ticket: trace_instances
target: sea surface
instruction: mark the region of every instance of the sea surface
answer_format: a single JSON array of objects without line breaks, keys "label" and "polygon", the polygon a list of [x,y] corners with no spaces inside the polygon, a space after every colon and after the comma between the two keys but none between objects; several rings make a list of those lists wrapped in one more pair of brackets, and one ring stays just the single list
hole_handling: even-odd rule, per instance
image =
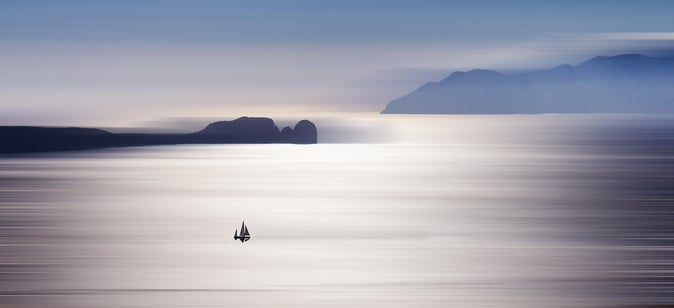
[{"label": "sea surface", "polygon": [[[199,145],[123,148],[0,157],[0,307],[513,307],[601,307],[672,303],[674,296],[672,227],[674,151],[672,147],[674,117],[598,115],[396,116],[371,115],[350,119],[346,123],[361,123],[364,138],[313,145]],[[233,235],[244,219],[253,237],[246,243],[233,240]],[[319,138],[340,141],[338,128],[323,136],[319,119]]]}]

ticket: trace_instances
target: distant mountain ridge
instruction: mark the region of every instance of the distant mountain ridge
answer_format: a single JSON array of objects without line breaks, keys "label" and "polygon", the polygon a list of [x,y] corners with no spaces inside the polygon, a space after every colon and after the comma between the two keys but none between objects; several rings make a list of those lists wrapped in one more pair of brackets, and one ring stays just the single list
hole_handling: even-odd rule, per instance
[{"label": "distant mountain ridge", "polygon": [[565,64],[549,69],[511,75],[489,70],[474,70],[466,72],[455,72],[439,82],[428,83],[408,94],[389,103],[381,113],[424,114],[471,114],[558,113],[674,113],[674,58],[659,58],[649,57],[639,54],[625,54],[611,57],[598,56],[575,66]]},{"label": "distant mountain ridge", "polygon": [[242,117],[231,121],[221,121],[212,123],[200,131],[188,134],[148,134],[126,133],[111,133],[101,129],[69,127],[0,126],[0,153],[22,153],[78,150],[116,147],[186,144],[221,144],[244,143],[280,143],[315,144],[318,140],[317,128],[312,122],[305,120],[298,122],[294,128],[286,127],[280,131],[272,119],[262,118]]}]

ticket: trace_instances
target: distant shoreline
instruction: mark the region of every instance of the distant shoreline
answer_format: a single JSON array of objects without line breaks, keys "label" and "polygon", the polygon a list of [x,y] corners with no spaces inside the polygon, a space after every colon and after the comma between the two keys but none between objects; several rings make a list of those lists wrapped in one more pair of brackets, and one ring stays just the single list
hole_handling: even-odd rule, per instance
[{"label": "distant shoreline", "polygon": [[301,144],[314,144],[318,142],[317,129],[313,123],[307,120],[303,120],[297,123],[294,128],[286,127],[280,130],[271,118],[262,118],[242,117],[235,120],[214,122],[199,131],[193,133],[177,134],[112,133],[104,130],[93,128],[71,127],[6,126],[0,126],[0,154],[11,154],[84,150],[121,147],[192,144],[259,144],[278,143]]},{"label": "distant shoreline", "polygon": [[561,114],[608,113],[635,114],[653,114],[674,113],[674,91],[671,86],[674,79],[674,57],[657,58],[636,54],[624,54],[610,57],[599,56],[588,60],[576,66],[565,64],[552,68],[515,74],[506,74],[491,70],[477,69],[465,72],[457,71],[438,82],[430,82],[407,94],[388,103],[381,114],[538,114],[557,113]]}]

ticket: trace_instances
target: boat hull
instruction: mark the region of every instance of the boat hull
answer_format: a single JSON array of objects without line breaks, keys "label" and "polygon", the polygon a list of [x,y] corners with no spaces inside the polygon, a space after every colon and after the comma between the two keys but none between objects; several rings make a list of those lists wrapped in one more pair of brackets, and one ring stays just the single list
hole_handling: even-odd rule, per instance
[{"label": "boat hull", "polygon": [[240,237],[242,236],[234,236],[234,240],[240,240],[242,243],[248,241],[250,238],[250,236]]}]

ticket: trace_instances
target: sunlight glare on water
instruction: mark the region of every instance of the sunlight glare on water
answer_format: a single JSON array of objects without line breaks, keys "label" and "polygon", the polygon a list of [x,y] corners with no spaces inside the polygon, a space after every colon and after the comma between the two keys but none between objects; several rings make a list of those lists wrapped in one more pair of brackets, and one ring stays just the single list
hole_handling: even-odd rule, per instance
[{"label": "sunlight glare on water", "polygon": [[[588,194],[597,182],[593,155],[578,150],[571,140],[597,119],[591,117],[521,116],[389,116],[383,119],[399,138],[393,142],[302,145],[202,145],[146,147],[6,157],[0,159],[0,202],[4,226],[2,261],[6,266],[0,276],[3,302],[31,306],[47,302],[56,307],[206,307],[219,306],[258,307],[542,307],[585,307],[613,303],[601,284],[606,267],[602,246],[581,236],[590,226],[577,223]],[[253,237],[244,244],[231,238],[244,219]]]}]

